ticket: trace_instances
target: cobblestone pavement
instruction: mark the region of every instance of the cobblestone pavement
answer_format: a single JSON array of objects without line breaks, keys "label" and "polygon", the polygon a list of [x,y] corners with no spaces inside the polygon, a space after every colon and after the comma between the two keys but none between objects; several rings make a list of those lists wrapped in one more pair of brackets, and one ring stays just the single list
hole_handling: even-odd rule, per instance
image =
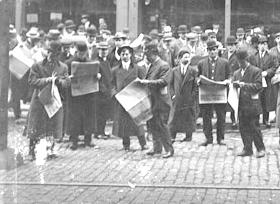
[{"label": "cobblestone pavement", "polygon": [[[37,166],[35,162],[25,161],[24,165],[12,170],[0,170],[0,203],[279,203],[280,195],[280,169],[279,165],[280,161],[279,137],[276,128],[263,130],[264,140],[267,152],[266,157],[258,159],[254,156],[242,158],[235,155],[242,149],[242,142],[238,131],[230,131],[225,135],[227,146],[220,146],[216,144],[205,147],[199,147],[198,144],[205,139],[200,129],[193,136],[193,141],[186,143],[175,142],[175,156],[168,159],[163,159],[159,156],[154,157],[148,156],[141,150],[136,138],[132,136],[131,152],[123,152],[122,147],[122,142],[119,138],[113,137],[108,140],[93,140],[100,147],[87,149],[81,148],[76,151],[70,151],[68,143],[59,144],[58,149],[59,157],[46,162],[44,166]],[[25,155],[28,142],[25,137],[20,136],[24,122],[15,123],[11,120],[9,128],[9,147],[19,146],[20,151]],[[183,138],[183,135],[178,135],[178,140]],[[152,142],[148,142],[148,146],[152,147]]]}]

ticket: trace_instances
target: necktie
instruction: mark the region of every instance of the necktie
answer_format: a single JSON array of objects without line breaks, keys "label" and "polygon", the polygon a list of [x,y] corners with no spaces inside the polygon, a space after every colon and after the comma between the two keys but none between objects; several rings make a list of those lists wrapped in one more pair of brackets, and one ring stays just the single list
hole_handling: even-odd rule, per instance
[{"label": "necktie", "polygon": [[245,70],[246,69],[242,69],[241,72],[242,78],[244,76]]}]

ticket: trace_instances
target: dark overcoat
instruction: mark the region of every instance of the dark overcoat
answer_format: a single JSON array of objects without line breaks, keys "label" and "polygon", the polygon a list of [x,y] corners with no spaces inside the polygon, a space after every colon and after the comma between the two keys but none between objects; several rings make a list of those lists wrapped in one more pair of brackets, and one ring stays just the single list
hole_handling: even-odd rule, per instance
[{"label": "dark overcoat", "polygon": [[47,113],[44,108],[44,107],[40,101],[38,96],[39,92],[51,82],[47,82],[47,78],[52,76],[52,72],[57,72],[57,76],[61,78],[61,85],[58,86],[59,92],[70,85],[70,81],[68,77],[68,71],[67,67],[64,63],[60,62],[55,63],[51,64],[45,60],[35,64],[31,68],[29,78],[28,80],[30,85],[35,89],[32,96],[30,108],[29,112],[28,125],[27,133],[30,138],[37,138],[47,136],[54,136],[55,138],[59,138],[62,136],[63,120],[63,107],[51,118],[48,117]]},{"label": "dark overcoat", "polygon": [[249,66],[245,71],[243,77],[241,73],[241,68],[236,71],[235,70],[233,77],[233,81],[237,81],[244,82],[245,86],[240,89],[239,100],[239,111],[242,111],[244,115],[252,116],[256,116],[262,113],[262,111],[259,93],[261,92],[262,88],[262,81],[261,70],[253,65],[249,65]]},{"label": "dark overcoat", "polygon": [[250,63],[255,66],[261,69],[262,71],[266,71],[267,72],[267,76],[265,78],[267,85],[267,87],[263,89],[265,97],[266,110],[269,111],[275,111],[276,109],[276,99],[272,100],[272,98],[275,98],[272,86],[271,82],[271,78],[274,76],[275,72],[279,65],[279,64],[276,57],[266,52],[262,60],[260,57],[259,51],[258,53],[257,51],[254,55],[250,56]]},{"label": "dark overcoat", "polygon": [[229,67],[230,71],[230,75],[233,76],[233,73],[237,70],[239,69],[238,58],[237,60],[236,52],[233,53],[230,57],[231,58],[228,58],[229,52],[227,51],[223,53],[222,58],[226,58],[224,59],[228,60]]},{"label": "dark overcoat", "polygon": [[[95,109],[94,108],[96,93],[92,93],[84,95],[76,96],[72,96],[71,92],[71,88],[69,88],[67,92],[67,108],[66,115],[67,133],[70,135],[79,135],[92,134],[94,131],[96,127],[94,126],[95,122],[94,113]],[[65,62],[68,64],[68,70],[70,75],[71,73],[71,64],[73,61],[82,62],[88,62],[91,60],[87,59],[80,59],[75,56]],[[92,76],[95,77],[97,76]]]},{"label": "dark overcoat", "polygon": [[[115,135],[120,136],[118,137],[144,135],[144,131],[143,127],[138,127],[130,116],[120,104],[115,100],[115,104],[114,111],[115,112],[114,119],[113,131]],[[145,68],[139,66],[135,64],[131,63],[128,70],[123,69],[122,64],[121,64],[117,66],[112,69],[112,95],[114,95],[121,91],[124,88],[130,83],[137,78],[143,79],[145,76]]]},{"label": "dark overcoat", "polygon": [[196,91],[197,85],[196,81],[197,71],[196,67],[190,66],[187,69],[185,75],[181,74],[181,69],[180,65],[172,70],[171,74],[170,85],[170,89],[171,97],[173,98],[172,105],[169,118],[169,125],[170,129],[175,130],[178,132],[184,132],[188,131],[191,132],[195,131],[196,123]]}]

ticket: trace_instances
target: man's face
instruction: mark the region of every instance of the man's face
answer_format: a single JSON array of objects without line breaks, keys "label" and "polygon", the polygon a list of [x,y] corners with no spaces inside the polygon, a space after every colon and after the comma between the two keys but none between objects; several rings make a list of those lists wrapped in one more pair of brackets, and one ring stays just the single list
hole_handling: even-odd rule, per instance
[{"label": "man's face", "polygon": [[209,38],[209,40],[212,40],[217,41],[217,39],[215,35],[211,35]]},{"label": "man's face", "polygon": [[93,35],[88,35],[87,38],[89,43],[92,43],[96,41],[96,37]]},{"label": "man's face", "polygon": [[128,49],[123,49],[121,53],[120,52],[120,57],[122,61],[127,62],[130,60],[132,55]]},{"label": "man's face", "polygon": [[278,36],[275,38],[275,41],[279,46],[280,42],[280,36]]},{"label": "man's face", "polygon": [[88,21],[87,18],[82,18],[81,21],[82,24],[84,24]]},{"label": "man's face", "polygon": [[218,48],[216,47],[212,47],[207,49],[208,51],[209,57],[214,58],[218,56]]},{"label": "man's face", "polygon": [[163,42],[167,48],[170,48],[171,46],[171,40],[164,40]]},{"label": "man's face", "polygon": [[178,34],[181,39],[185,40],[186,38],[186,34],[184,33],[180,33]]},{"label": "man's face", "polygon": [[146,58],[149,62],[153,62],[153,55],[151,51],[144,48],[144,52],[143,50],[144,56],[146,56]]},{"label": "man's face", "polygon": [[267,48],[267,42],[261,42],[258,44],[258,48],[261,52],[266,50]]},{"label": "man's face", "polygon": [[189,53],[185,53],[180,60],[180,63],[184,65],[188,64],[190,62],[191,58],[191,54]]},{"label": "man's face", "polygon": [[236,44],[234,44],[230,43],[232,44],[227,44],[227,47],[228,51],[232,53],[232,52],[236,51]]},{"label": "man's face", "polygon": [[239,40],[243,40],[244,38],[244,34],[236,34],[237,39]]},{"label": "man's face", "polygon": [[66,28],[66,32],[68,33],[72,33],[74,31],[73,28]]},{"label": "man's face", "polygon": [[125,40],[124,38],[115,38],[115,45],[116,47],[120,47],[124,44]]},{"label": "man's face", "polygon": [[239,66],[243,68],[244,68],[248,65],[247,64],[245,59],[238,59],[238,61],[237,61]]},{"label": "man's face", "polygon": [[102,49],[98,49],[99,55],[99,56],[103,58],[103,57],[107,57],[109,52],[108,49],[104,48],[100,48]]}]

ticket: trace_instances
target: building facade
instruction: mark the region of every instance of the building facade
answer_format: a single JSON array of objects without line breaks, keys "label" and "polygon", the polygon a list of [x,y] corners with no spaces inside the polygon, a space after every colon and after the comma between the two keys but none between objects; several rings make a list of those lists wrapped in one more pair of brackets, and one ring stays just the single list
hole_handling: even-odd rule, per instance
[{"label": "building facade", "polygon": [[[280,0],[188,0],[12,0],[21,5],[16,6],[18,10],[17,14],[21,20],[20,25],[28,27],[39,24],[42,28],[47,29],[59,21],[63,21],[69,18],[74,19],[78,25],[81,14],[90,14],[90,20],[98,27],[100,19],[104,19],[107,24],[109,29],[113,32],[118,31],[127,26],[134,36],[142,32],[147,33],[154,28],[160,29],[162,25],[166,24],[175,27],[181,24],[186,24],[190,27],[195,25],[199,25],[205,29],[211,27],[213,23],[219,24],[222,29],[224,29],[226,20],[225,16],[230,16],[231,20],[231,31],[233,32],[239,27],[247,28],[254,26],[264,25],[269,29],[277,29],[280,24]],[[230,14],[226,15],[225,10],[225,1],[230,2],[231,6]]]}]

